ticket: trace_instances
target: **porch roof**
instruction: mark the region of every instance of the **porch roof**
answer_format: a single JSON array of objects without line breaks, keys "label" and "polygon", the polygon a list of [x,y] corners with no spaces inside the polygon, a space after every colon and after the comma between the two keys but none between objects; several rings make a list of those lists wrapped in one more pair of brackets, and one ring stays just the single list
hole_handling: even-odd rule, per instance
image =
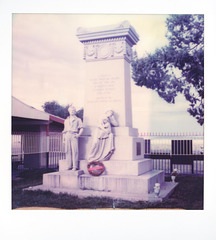
[{"label": "porch roof", "polygon": [[57,122],[63,124],[64,124],[64,119],[53,115],[36,109],[24,103],[18,99],[12,96],[12,117],[16,117],[23,118],[39,120]]}]

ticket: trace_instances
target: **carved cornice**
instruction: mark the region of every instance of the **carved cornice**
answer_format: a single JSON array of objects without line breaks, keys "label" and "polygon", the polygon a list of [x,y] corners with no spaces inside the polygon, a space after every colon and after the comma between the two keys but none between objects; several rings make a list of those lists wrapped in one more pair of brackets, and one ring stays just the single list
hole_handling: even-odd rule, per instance
[{"label": "carved cornice", "polygon": [[132,59],[132,46],[136,44],[139,40],[139,37],[134,28],[130,25],[128,21],[125,21],[120,24],[102,27],[90,29],[79,28],[77,31],[77,37],[79,38],[80,42],[84,44],[84,59],[87,61],[93,61],[124,58],[130,63]]},{"label": "carved cornice", "polygon": [[78,28],[77,31],[77,36],[79,40],[83,43],[91,41],[109,41],[110,38],[112,42],[114,38],[115,39],[119,40],[118,39],[124,37],[122,38],[126,38],[129,43],[130,41],[131,46],[135,45],[139,40],[139,37],[134,28],[130,25],[128,21],[124,21],[119,24],[115,25],[107,26],[96,28],[87,29],[83,28]]},{"label": "carved cornice", "polygon": [[132,59],[132,49],[130,45],[126,40],[125,42],[125,38],[120,38],[122,39],[116,39],[113,41],[93,41],[85,42],[84,45],[84,59],[87,61],[93,61],[111,59],[115,59],[124,58],[128,60],[130,62]]}]

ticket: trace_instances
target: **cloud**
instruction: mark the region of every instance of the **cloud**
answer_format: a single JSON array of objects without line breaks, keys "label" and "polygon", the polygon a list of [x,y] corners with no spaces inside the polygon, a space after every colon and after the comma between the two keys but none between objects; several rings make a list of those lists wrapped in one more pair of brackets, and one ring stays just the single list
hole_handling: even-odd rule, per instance
[{"label": "cloud", "polygon": [[[12,93],[13,95],[31,105],[34,101],[34,107],[39,108],[46,101],[57,100],[63,104],[67,104],[67,101],[75,101],[79,106],[83,105],[83,99],[82,102],[80,98],[82,91],[82,87],[84,83],[84,76],[82,54],[83,46],[78,40],[75,35],[76,29],[76,25],[72,26],[71,21],[68,21],[68,16],[64,15],[40,14],[15,14],[13,17],[13,67]],[[80,95],[76,93],[80,91]],[[72,19],[74,16],[70,16]]]},{"label": "cloud", "polygon": [[[50,101],[55,100],[64,105],[68,104],[72,102],[79,108],[84,106],[85,88],[85,62],[83,59],[83,46],[77,38],[76,33],[78,27],[94,27],[115,24],[128,20],[138,33],[140,40],[134,48],[138,51],[138,56],[142,57],[145,52],[152,52],[157,48],[164,46],[167,42],[165,35],[166,31],[165,20],[168,15],[117,15],[105,14],[101,15],[87,14],[13,14],[13,40],[12,44],[13,58],[12,64],[13,68],[12,93],[15,97],[36,108],[41,109],[41,105],[46,101]],[[135,86],[132,80],[132,97],[134,126],[141,129],[148,128],[152,128],[152,124],[159,127],[159,121],[170,112],[181,112],[186,109],[185,100],[177,101],[175,105],[169,104],[160,98],[157,93],[152,90]],[[172,124],[168,119],[169,124]]]},{"label": "cloud", "polygon": [[79,55],[82,47],[75,35],[76,27],[74,26],[71,28],[70,22],[66,22],[66,19],[64,15],[40,14],[21,14],[14,20],[13,27],[13,51],[15,55],[19,53],[21,58],[23,54],[30,58],[47,59],[53,59],[57,58],[62,61],[75,61]]}]

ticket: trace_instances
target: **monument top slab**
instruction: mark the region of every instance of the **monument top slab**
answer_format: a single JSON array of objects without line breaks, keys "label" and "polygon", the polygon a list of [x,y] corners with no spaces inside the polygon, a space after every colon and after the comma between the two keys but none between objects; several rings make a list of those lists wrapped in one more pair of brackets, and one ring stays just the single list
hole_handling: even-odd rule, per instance
[{"label": "monument top slab", "polygon": [[80,42],[85,43],[83,42],[98,40],[114,38],[126,37],[131,43],[133,45],[135,45],[139,40],[139,36],[136,32],[134,28],[132,27],[128,21],[124,21],[119,24],[112,25],[100,27],[90,28],[78,28],[77,31],[77,36],[80,41]]}]

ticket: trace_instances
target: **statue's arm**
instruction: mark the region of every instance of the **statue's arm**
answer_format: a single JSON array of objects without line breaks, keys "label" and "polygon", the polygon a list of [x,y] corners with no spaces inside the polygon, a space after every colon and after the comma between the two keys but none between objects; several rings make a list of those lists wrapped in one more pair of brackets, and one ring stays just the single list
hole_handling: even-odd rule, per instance
[{"label": "statue's arm", "polygon": [[116,127],[119,126],[118,122],[115,116],[113,111],[111,110],[110,110],[106,112],[106,116],[109,118],[109,122],[110,122],[112,126]]},{"label": "statue's arm", "polygon": [[110,122],[106,130],[107,133],[111,133],[111,125]]},{"label": "statue's arm", "polygon": [[82,135],[83,129],[83,124],[80,118],[79,120],[78,133],[76,135],[77,138],[80,137],[81,133]]},{"label": "statue's arm", "polygon": [[77,135],[78,138],[82,133],[83,131],[83,127],[79,128]]}]

